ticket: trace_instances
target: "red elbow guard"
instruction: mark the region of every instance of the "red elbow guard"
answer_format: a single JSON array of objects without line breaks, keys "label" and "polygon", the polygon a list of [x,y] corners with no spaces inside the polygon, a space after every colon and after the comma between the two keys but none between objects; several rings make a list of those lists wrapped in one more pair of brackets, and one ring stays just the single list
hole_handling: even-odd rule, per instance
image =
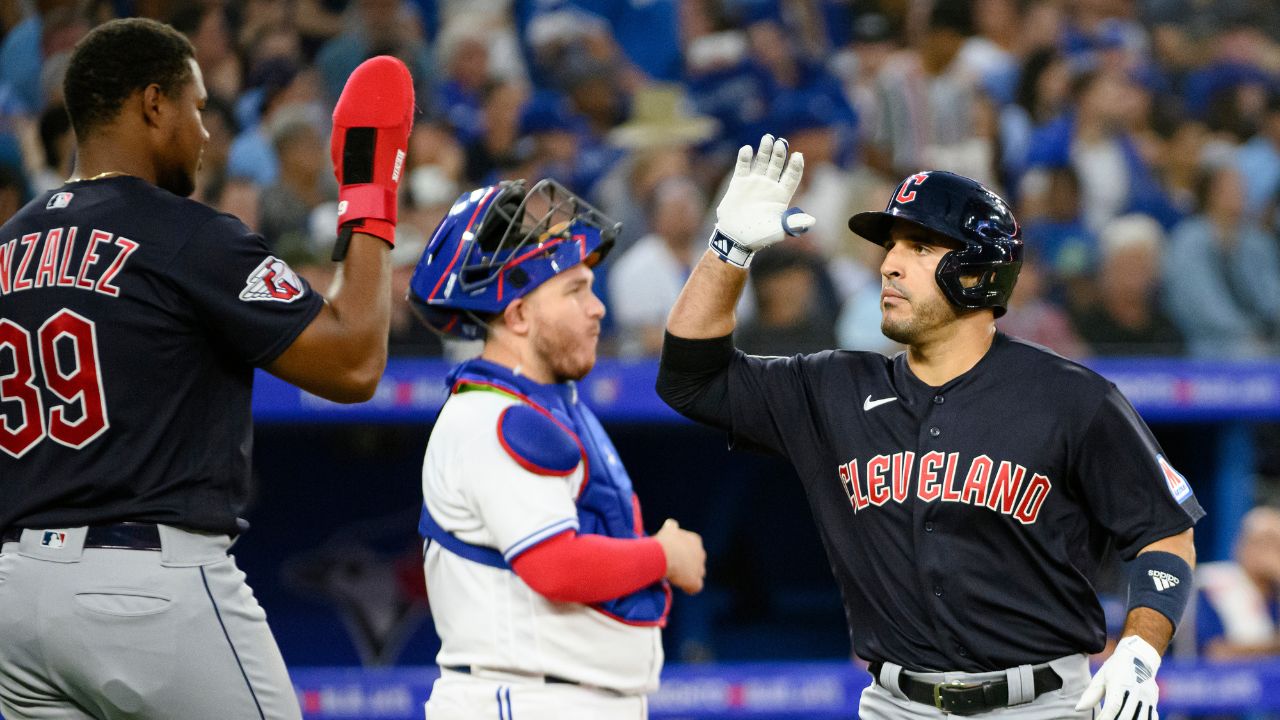
[{"label": "red elbow guard", "polygon": [[349,77],[334,110],[331,153],[339,186],[338,242],[334,251],[334,259],[339,261],[346,252],[346,245],[354,231],[376,236],[393,245],[397,213],[397,193],[404,168],[414,111],[414,92],[412,78],[406,66],[399,60],[389,56],[377,56],[362,63]]}]

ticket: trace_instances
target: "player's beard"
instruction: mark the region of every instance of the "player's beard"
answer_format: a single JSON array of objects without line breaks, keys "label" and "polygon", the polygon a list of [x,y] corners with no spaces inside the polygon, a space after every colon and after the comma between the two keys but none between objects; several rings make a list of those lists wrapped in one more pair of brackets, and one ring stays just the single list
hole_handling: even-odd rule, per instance
[{"label": "player's beard", "polygon": [[186,154],[191,143],[184,143],[188,138],[176,130],[169,135],[168,144],[169,156],[160,163],[157,172],[156,185],[180,197],[190,197],[196,189],[196,176],[203,159],[204,146],[203,140],[195,150],[195,162],[191,163],[191,156]]},{"label": "player's beard", "polygon": [[569,380],[579,380],[587,375],[594,366],[596,360],[598,335],[588,335],[561,325],[551,325],[533,336],[533,347],[551,372],[557,383]]},{"label": "player's beard", "polygon": [[955,321],[958,317],[957,309],[939,293],[931,297],[909,301],[912,312],[908,318],[904,319],[891,320],[887,314],[882,314],[881,332],[888,338],[903,345],[913,345],[924,339],[926,335],[935,329]]},{"label": "player's beard", "polygon": [[195,190],[195,178],[193,173],[188,172],[186,168],[174,165],[160,170],[157,176],[156,185],[161,188],[181,197],[190,197]]}]

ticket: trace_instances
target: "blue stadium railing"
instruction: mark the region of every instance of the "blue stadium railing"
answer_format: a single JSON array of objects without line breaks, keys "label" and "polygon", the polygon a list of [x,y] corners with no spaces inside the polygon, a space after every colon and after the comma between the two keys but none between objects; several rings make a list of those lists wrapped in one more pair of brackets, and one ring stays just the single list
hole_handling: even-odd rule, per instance
[{"label": "blue stadium railing", "polygon": [[[1219,362],[1161,358],[1157,359],[1094,359],[1085,364],[1115,382],[1149,422],[1226,422],[1280,419],[1280,360]],[[365,422],[369,423],[430,422],[446,396],[445,378],[452,365],[444,360],[393,358],[372,401],[345,406],[318,398],[262,372],[258,375],[253,411],[258,422]],[[657,370],[655,360],[602,359],[581,385],[584,397],[604,422],[684,422],[653,393]]]},{"label": "blue stadium railing", "polygon": [[[1192,478],[1205,505],[1214,511],[1208,537],[1200,538],[1204,560],[1226,558],[1240,519],[1254,501],[1253,473],[1255,453],[1251,423],[1280,420],[1280,360],[1219,362],[1178,359],[1095,359],[1086,364],[1115,382],[1150,424],[1198,423],[1210,428],[1198,444],[1211,477]],[[446,395],[445,379],[451,364],[440,359],[392,359],[373,400],[355,405],[341,405],[320,399],[266,374],[258,373],[253,412],[258,423],[431,423]],[[657,369],[654,360],[603,359],[581,384],[582,396],[606,423],[687,423],[662,403],[653,390]]]}]

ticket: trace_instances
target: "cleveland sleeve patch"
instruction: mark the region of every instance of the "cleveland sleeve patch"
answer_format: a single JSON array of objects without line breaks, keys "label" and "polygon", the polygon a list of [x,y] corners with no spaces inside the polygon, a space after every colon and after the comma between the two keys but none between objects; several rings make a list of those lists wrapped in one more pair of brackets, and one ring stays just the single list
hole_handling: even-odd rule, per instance
[{"label": "cleveland sleeve patch", "polygon": [[503,411],[498,420],[497,429],[500,443],[513,460],[530,472],[546,476],[568,476],[577,466],[581,459],[581,451],[576,438],[566,429],[544,414],[527,405],[512,405]]},{"label": "cleveland sleeve patch", "polygon": [[303,296],[305,287],[296,274],[285,262],[272,256],[262,261],[260,265],[252,271],[246,280],[246,285],[238,297],[244,301],[266,301],[291,303]]}]

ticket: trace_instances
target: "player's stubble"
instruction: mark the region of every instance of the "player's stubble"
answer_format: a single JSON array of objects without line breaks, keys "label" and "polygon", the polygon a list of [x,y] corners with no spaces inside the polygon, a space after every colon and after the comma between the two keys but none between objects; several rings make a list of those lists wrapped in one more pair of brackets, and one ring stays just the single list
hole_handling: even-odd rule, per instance
[{"label": "player's stubble", "polygon": [[[908,295],[905,305],[909,306],[912,312],[904,318],[890,316],[894,309],[882,304],[882,314],[881,331],[887,338],[905,345],[915,345],[933,331],[955,321],[959,316],[957,308],[947,301],[940,291],[925,298],[914,298]],[[895,289],[905,295],[901,288],[895,285]]]},{"label": "player's stubble", "polygon": [[170,127],[163,151],[157,162],[156,181],[157,186],[181,197],[189,197],[196,189],[196,175],[202,163],[203,153],[209,137],[202,121],[202,107],[208,96],[200,67],[194,59],[188,59],[190,74],[175,97],[170,98],[175,116]]},{"label": "player's stubble", "polygon": [[579,380],[588,374],[596,362],[599,331],[599,323],[593,323],[591,328],[571,327],[574,323],[562,321],[543,325],[531,339],[535,352],[541,356],[557,381]]}]

